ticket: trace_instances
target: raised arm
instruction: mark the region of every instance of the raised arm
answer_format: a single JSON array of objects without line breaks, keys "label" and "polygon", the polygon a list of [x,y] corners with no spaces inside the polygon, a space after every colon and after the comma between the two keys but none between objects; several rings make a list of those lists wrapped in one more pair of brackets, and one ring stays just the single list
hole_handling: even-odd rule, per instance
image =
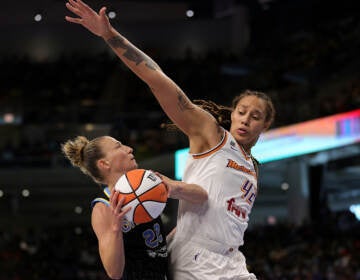
[{"label": "raised arm", "polygon": [[81,0],[69,0],[66,6],[69,10],[78,16],[77,18],[66,16],[67,21],[81,25],[97,36],[103,38],[125,65],[130,69],[149,86],[164,111],[173,122],[189,137],[190,143],[191,152],[202,152],[212,147],[217,144],[222,135],[215,120],[212,115],[193,104],[183,91],[168,77],[152,59],[136,47],[117,31],[112,27],[106,14],[106,8],[102,7],[98,14]]}]

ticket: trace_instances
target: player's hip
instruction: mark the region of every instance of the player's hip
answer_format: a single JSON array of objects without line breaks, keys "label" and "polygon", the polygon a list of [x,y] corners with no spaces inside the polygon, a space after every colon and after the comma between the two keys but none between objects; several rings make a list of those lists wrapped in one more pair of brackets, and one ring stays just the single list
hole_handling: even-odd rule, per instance
[{"label": "player's hip", "polygon": [[252,280],[256,279],[255,275],[247,271],[245,256],[236,248],[210,242],[199,244],[191,241],[181,244],[182,243],[172,244],[172,249],[170,253],[171,263],[171,269],[173,276],[173,280],[188,280],[193,279],[210,280]]}]

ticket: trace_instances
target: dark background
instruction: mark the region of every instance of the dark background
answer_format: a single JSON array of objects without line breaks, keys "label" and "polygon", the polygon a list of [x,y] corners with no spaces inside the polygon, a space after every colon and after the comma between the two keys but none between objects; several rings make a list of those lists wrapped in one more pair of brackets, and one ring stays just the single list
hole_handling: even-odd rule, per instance
[{"label": "dark background", "polygon": [[[100,188],[78,170],[71,168],[60,152],[60,144],[77,135],[92,137],[109,134],[134,147],[136,156],[142,167],[155,169],[173,177],[173,151],[187,146],[186,138],[181,133],[165,131],[159,127],[167,119],[145,85],[121,64],[104,42],[81,27],[65,22],[65,0],[3,1],[0,11],[0,29],[2,36],[0,47],[0,230],[0,279],[106,279],[98,259],[96,240],[90,226],[90,201],[101,193]],[[192,99],[207,98],[228,106],[234,95],[247,88],[268,92],[276,105],[277,115],[273,128],[358,109],[360,104],[360,28],[357,1],[311,1],[307,0],[231,1],[116,1],[88,1],[97,10],[104,4],[118,15],[111,21],[120,32],[155,59],[166,73],[177,82]],[[359,143],[347,147],[309,156],[270,163],[262,166],[261,189],[252,215],[243,250],[250,268],[261,279],[359,279],[359,223],[348,206],[360,202]],[[279,187],[296,173],[298,162],[305,163],[306,172],[296,176],[299,184],[290,185],[292,191],[306,181],[308,196],[303,210],[289,206],[290,192]],[[168,230],[175,225],[177,203],[170,200],[163,218]],[[306,220],[292,220],[289,212],[305,213]],[[194,9],[195,16],[189,19],[184,14],[188,8]],[[35,23],[33,16],[42,12],[43,20]]]}]

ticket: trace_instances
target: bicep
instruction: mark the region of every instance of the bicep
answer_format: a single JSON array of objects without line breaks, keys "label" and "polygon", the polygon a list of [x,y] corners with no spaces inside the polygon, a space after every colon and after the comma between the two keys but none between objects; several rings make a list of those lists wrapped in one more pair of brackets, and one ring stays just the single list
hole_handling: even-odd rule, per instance
[{"label": "bicep", "polygon": [[92,227],[96,235],[99,242],[100,245],[106,235],[107,230],[110,228],[110,223],[109,216],[107,212],[109,210],[107,206],[101,203],[96,203],[92,211],[91,217],[91,221]]}]

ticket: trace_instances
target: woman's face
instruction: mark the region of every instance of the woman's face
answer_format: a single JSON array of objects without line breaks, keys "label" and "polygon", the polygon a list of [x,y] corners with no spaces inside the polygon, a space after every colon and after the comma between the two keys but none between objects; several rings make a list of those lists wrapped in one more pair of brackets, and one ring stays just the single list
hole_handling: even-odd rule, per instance
[{"label": "woman's face", "polygon": [[102,146],[102,150],[105,155],[103,159],[107,165],[110,173],[124,173],[130,170],[136,169],[138,167],[137,163],[133,154],[133,150],[131,147],[124,145],[116,139],[107,136],[103,139],[101,143]]},{"label": "woman's face", "polygon": [[239,144],[243,146],[247,152],[250,152],[251,148],[255,144],[258,139],[259,135],[269,127],[270,123],[265,121],[266,117],[266,102],[262,99],[256,96],[250,96],[246,96],[239,100],[239,101],[231,115],[231,124],[230,131],[233,136]]}]

